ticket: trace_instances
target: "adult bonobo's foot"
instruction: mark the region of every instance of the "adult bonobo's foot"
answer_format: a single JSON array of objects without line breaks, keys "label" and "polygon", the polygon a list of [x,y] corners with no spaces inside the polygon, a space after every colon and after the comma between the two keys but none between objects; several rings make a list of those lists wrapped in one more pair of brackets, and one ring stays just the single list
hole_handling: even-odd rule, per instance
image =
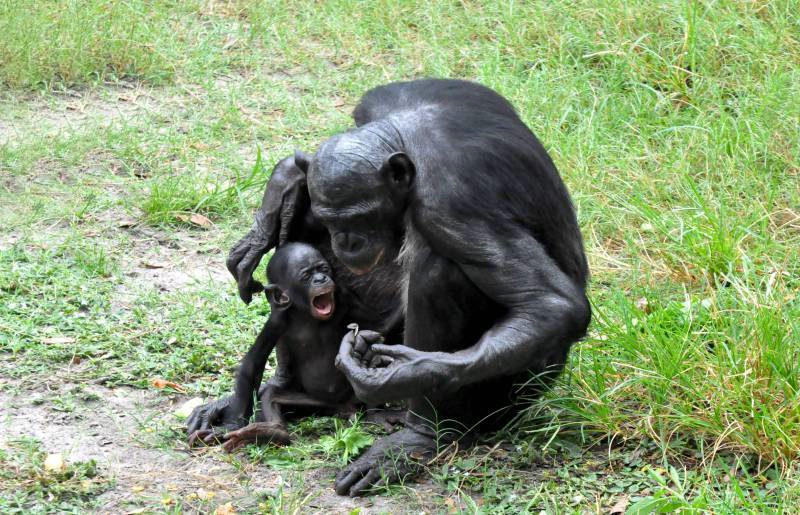
[{"label": "adult bonobo's foot", "polygon": [[223,436],[223,447],[225,451],[232,452],[249,443],[262,444],[271,443],[277,445],[286,445],[290,443],[291,439],[289,434],[284,426],[280,424],[274,423],[259,422],[250,424],[243,428],[238,430],[229,432]]},{"label": "adult bonobo's foot", "polygon": [[228,396],[195,408],[187,420],[187,432],[189,436],[189,447],[201,441],[208,445],[221,443],[223,435],[230,431],[244,427],[247,423],[247,418],[244,413],[232,406],[233,396]]},{"label": "adult bonobo's foot", "polygon": [[436,446],[432,438],[409,429],[404,429],[379,440],[358,459],[343,469],[337,477],[335,485],[336,492],[341,495],[357,496],[362,495],[375,485],[396,483],[417,472],[427,459],[433,456]]}]

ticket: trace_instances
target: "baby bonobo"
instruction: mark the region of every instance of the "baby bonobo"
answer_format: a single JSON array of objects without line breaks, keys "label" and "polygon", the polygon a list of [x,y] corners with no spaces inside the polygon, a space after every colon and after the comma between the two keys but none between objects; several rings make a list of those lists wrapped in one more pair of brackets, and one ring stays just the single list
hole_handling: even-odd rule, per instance
[{"label": "baby bonobo", "polygon": [[[337,414],[353,413],[359,405],[346,378],[334,365],[342,336],[347,332],[345,292],[336,292],[329,264],[315,247],[302,243],[290,243],[278,248],[267,267],[268,284],[265,290],[271,309],[270,316],[253,346],[244,358],[237,374],[234,398],[228,400],[227,409],[233,408],[231,423],[221,430],[238,429],[222,434],[207,430],[193,432],[190,444],[199,439],[209,443],[222,438],[224,448],[230,452],[248,443],[267,443],[286,444],[290,441],[282,408],[290,406],[316,412],[329,412]],[[268,355],[276,348],[277,369],[273,377],[259,390],[261,409],[257,414],[255,423],[241,427],[252,412],[252,399],[259,387]]]}]

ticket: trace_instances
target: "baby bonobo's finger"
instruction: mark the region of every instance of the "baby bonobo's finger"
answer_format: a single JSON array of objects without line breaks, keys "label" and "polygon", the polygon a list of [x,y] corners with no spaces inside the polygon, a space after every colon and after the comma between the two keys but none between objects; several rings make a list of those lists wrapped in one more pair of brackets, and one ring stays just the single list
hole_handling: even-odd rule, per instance
[{"label": "baby bonobo's finger", "polygon": [[223,444],[223,450],[227,453],[233,453],[244,445],[244,441],[237,439],[228,439]]}]

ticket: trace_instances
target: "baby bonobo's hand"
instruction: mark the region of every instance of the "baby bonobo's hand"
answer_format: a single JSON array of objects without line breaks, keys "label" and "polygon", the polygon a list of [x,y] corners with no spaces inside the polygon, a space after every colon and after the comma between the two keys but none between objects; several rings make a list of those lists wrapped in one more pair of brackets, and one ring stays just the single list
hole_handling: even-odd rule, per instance
[{"label": "baby bonobo's hand", "polygon": [[247,424],[247,414],[234,407],[234,396],[227,396],[195,408],[187,419],[187,432],[189,436],[189,447],[201,442],[209,446],[220,442],[222,435],[229,431],[241,428]]}]

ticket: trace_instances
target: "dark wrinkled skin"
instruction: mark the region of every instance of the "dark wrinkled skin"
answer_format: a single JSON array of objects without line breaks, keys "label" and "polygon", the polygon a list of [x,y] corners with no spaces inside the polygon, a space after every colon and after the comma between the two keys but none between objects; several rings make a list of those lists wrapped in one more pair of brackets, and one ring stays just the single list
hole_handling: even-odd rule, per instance
[{"label": "dark wrinkled skin", "polygon": [[[456,438],[454,430],[495,428],[515,414],[513,386],[535,375],[543,386],[562,370],[571,344],[584,335],[591,317],[585,292],[588,270],[576,217],[567,191],[549,155],[506,100],[487,88],[465,81],[425,80],[386,85],[369,91],[354,112],[357,128],[325,141],[313,157],[299,156],[294,164],[305,173],[311,217],[327,230],[333,255],[359,277],[368,278],[391,262],[401,264],[390,284],[404,284],[405,329],[401,346],[383,345],[381,325],[359,324],[370,331],[349,332],[342,340],[337,362],[361,400],[374,403],[404,399],[409,409],[407,429],[383,438],[339,475],[335,488],[341,494],[360,495],[379,482],[399,479],[390,471],[403,456],[426,458],[434,452],[434,429]],[[383,334],[388,344],[398,341],[392,334]],[[239,274],[240,284],[249,280]]]},{"label": "dark wrinkled skin", "polygon": [[[294,162],[308,158],[298,151],[294,156],[282,159],[273,170],[251,230],[232,248],[227,261],[227,267],[237,281],[241,298],[249,304],[253,294],[264,291],[264,286],[251,276],[265,253],[288,242],[304,242],[319,250],[333,269],[333,275],[341,289],[348,292],[346,306],[340,305],[336,310],[344,319],[371,327],[377,327],[390,335],[402,331],[402,310],[396,282],[400,269],[396,263],[384,263],[367,275],[357,276],[349,271],[332,253],[329,233],[311,216],[304,172]],[[191,445],[201,440],[207,444],[220,442],[225,434],[244,427],[253,412],[253,398],[262,398],[263,390],[257,393],[267,358],[285,328],[285,317],[271,316],[255,343],[242,360],[237,373],[234,394],[211,402],[195,409],[186,423]],[[343,328],[334,340],[337,347],[343,333]]]},{"label": "dark wrinkled skin", "polygon": [[[187,426],[191,444],[201,441],[207,444],[223,442],[224,448],[230,452],[248,443],[270,442],[283,445],[290,441],[283,412],[284,407],[336,414],[353,414],[361,404],[354,396],[352,389],[344,376],[334,365],[341,337],[346,332],[347,292],[337,287],[332,278],[330,265],[319,252],[308,244],[289,243],[278,249],[269,264],[267,273],[270,283],[265,288],[271,309],[270,317],[253,346],[244,358],[237,374],[235,394],[194,409]],[[274,347],[277,354],[277,371],[264,387],[259,389],[266,361]],[[246,425],[253,412],[252,400],[257,390],[261,408],[254,424]],[[323,299],[326,311],[320,311],[314,299]]]}]

